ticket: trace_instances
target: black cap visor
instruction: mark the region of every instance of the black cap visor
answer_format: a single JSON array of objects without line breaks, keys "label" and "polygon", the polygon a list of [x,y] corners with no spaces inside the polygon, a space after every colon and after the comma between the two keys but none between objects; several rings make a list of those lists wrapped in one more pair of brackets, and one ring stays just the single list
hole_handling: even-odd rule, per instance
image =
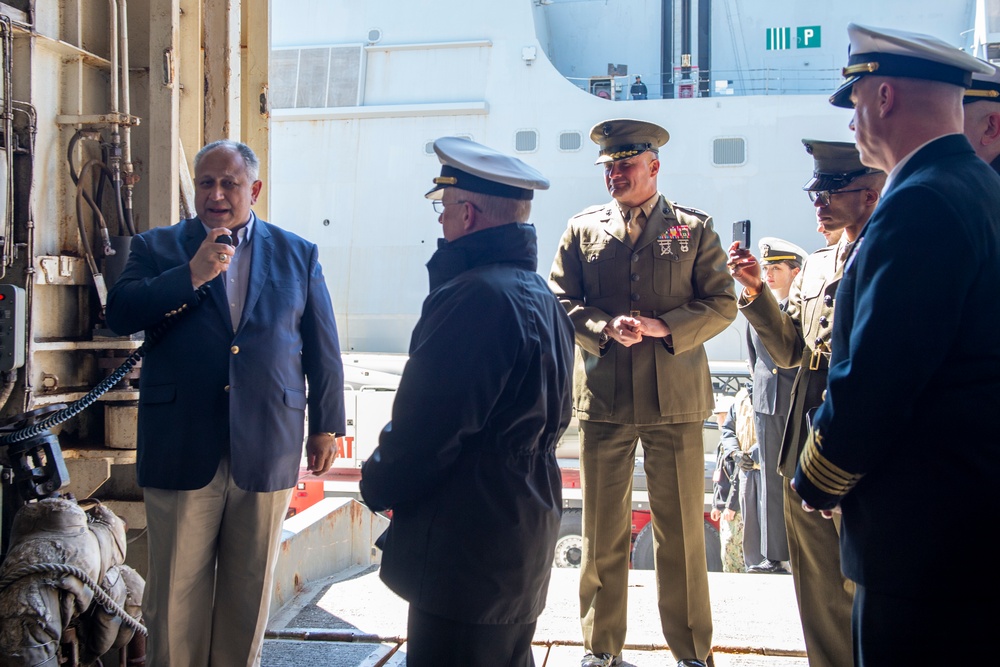
[{"label": "black cap visor", "polygon": [[886,53],[858,53],[850,56],[848,66],[843,69],[843,76],[848,77],[830,97],[830,103],[835,106],[850,109],[854,107],[850,97],[852,87],[862,76],[873,74],[879,76],[902,77],[945,82],[967,88],[971,85],[972,73],[961,68],[917,57]]},{"label": "black cap visor", "polygon": [[814,173],[813,177],[803,188],[804,191],[836,191],[846,187],[859,177],[878,170],[872,170],[866,169],[848,173],[832,174]]}]

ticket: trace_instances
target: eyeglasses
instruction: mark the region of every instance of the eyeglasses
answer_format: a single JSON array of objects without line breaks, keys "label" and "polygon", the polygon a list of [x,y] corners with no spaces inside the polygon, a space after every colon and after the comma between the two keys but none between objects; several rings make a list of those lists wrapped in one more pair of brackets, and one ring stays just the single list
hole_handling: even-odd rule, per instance
[{"label": "eyeglasses", "polygon": [[808,193],[810,200],[814,203],[819,201],[820,205],[825,207],[829,205],[832,196],[842,194],[865,191],[871,188],[860,188],[858,189],[832,191],[809,191]]},{"label": "eyeglasses", "polygon": [[454,204],[469,204],[478,212],[482,213],[482,210],[472,202],[467,200],[457,200],[454,202],[445,202],[442,200],[432,200],[432,206],[435,212],[439,215],[443,213],[446,206]]}]

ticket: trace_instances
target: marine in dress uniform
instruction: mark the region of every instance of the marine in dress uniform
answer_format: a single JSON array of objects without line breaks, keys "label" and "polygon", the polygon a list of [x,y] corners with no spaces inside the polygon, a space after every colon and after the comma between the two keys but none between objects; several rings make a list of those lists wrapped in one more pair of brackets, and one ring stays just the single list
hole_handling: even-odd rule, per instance
[{"label": "marine in dress uniform", "polygon": [[[750,573],[789,573],[782,562],[790,560],[784,518],[783,483],[778,468],[779,453],[790,406],[791,389],[797,369],[781,368],[775,363],[752,326],[748,326],[746,332],[750,365],[752,374],[754,419],[758,444],[756,461],[758,465],[757,514],[760,560],[748,565]],[[790,272],[785,280],[793,280],[807,255],[806,251],[795,244],[780,238],[764,237],[759,242],[760,262],[763,267],[787,266]],[[785,309],[789,285],[786,281],[780,295],[780,308]],[[745,517],[745,525],[752,523]],[[768,275],[769,284],[773,277]]]},{"label": "marine in dress uniform", "polygon": [[[797,368],[790,395],[790,407],[776,464],[783,481],[785,522],[791,568],[810,667],[848,667],[853,664],[850,623],[854,584],[841,573],[839,542],[840,516],[828,521],[803,509],[799,496],[789,484],[806,438],[809,415],[822,403],[828,368],[836,297],[848,251],[874,209],[885,173],[863,166],[857,149],[853,143],[804,139],[803,144],[814,160],[813,176],[804,187],[814,201],[818,222],[843,235],[836,245],[823,247],[808,256],[792,285],[784,310],[771,292],[760,285],[754,297],[744,288],[739,297],[739,308],[774,363],[781,368]],[[743,278],[739,265],[732,267],[738,282],[754,283]]]},{"label": "marine in dress uniform", "polygon": [[988,163],[994,170],[1000,173],[1000,68],[992,74],[974,73],[970,88],[965,91],[963,99],[964,111],[964,132],[979,157]]},{"label": "marine in dress uniform", "polygon": [[574,409],[580,421],[584,544],[580,583],[581,616],[587,665],[617,665],[625,642],[633,470],[637,444],[641,438],[653,528],[655,565],[662,632],[680,665],[704,665],[711,650],[712,630],[703,527],[704,493],[702,423],[715,406],[704,343],[727,327],[736,315],[735,296],[723,249],[709,214],[668,200],[657,191],[658,150],[670,137],[662,127],[645,121],[616,118],[596,124],[591,132],[612,200],[583,210],[568,221],[551,269],[550,284],[574,322],[577,343],[574,377]]},{"label": "marine in dress uniform", "polygon": [[[793,481],[804,502],[828,515],[842,509],[841,557],[844,571],[857,585],[852,618],[855,658],[859,667],[920,664],[929,660],[955,664],[979,663],[996,618],[979,610],[991,608],[1000,593],[1000,581],[963,559],[964,548],[983,531],[983,518],[969,497],[970,490],[990,487],[994,482],[1000,439],[962,416],[973,401],[988,412],[1000,408],[1000,309],[995,307],[1000,267],[1000,177],[976,156],[963,130],[962,96],[973,72],[992,73],[989,65],[932,36],[851,24],[847,79],[831,98],[832,104],[855,109],[852,125],[863,163],[889,172],[884,194],[846,262],[837,296],[826,398],[817,411]],[[927,275],[919,266],[920,260],[943,253],[955,252],[944,276]],[[915,507],[907,500],[926,491],[926,501]]]}]

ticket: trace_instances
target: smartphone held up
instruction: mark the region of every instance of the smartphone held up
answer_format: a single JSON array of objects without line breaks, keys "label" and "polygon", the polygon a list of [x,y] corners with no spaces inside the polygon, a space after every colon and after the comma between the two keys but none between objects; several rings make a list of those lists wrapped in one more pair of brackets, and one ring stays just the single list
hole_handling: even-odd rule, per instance
[{"label": "smartphone held up", "polygon": [[750,220],[741,220],[733,223],[733,242],[739,242],[739,249],[744,250],[749,249],[751,240],[750,227],[751,225]]}]

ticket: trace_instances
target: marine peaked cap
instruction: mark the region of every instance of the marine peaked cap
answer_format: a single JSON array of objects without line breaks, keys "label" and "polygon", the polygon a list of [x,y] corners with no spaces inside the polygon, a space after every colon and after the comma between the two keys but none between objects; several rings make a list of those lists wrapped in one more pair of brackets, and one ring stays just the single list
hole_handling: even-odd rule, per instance
[{"label": "marine peaked cap", "polygon": [[610,119],[598,123],[591,129],[590,137],[599,147],[599,156],[594,164],[600,164],[629,158],[647,151],[658,153],[658,149],[669,140],[669,133],[662,127],[650,122],[632,119]]},{"label": "marine peaked cap", "polygon": [[972,77],[971,87],[964,92],[963,104],[969,104],[978,101],[987,101],[1000,102],[1000,68],[996,68],[992,75],[980,73],[974,73]]},{"label": "marine peaked cap", "polygon": [[858,177],[871,173],[882,173],[878,169],[867,167],[861,163],[859,151],[854,143],[801,139],[806,151],[814,157],[813,178],[802,187],[805,191],[835,191],[845,187]]},{"label": "marine peaked cap", "polygon": [[832,105],[844,108],[853,108],[850,96],[853,85],[863,76],[874,73],[879,76],[902,77],[938,81],[969,88],[972,73],[992,74],[994,67],[933,36],[900,30],[884,28],[877,28],[851,23],[848,27],[849,45],[849,58],[847,66],[843,68],[843,76],[847,78],[829,99]]},{"label": "marine peaked cap", "polygon": [[807,255],[805,250],[793,243],[776,237],[765,237],[760,239],[758,244],[760,255],[760,261],[762,265],[766,265],[773,264],[784,261],[794,261],[801,264]]},{"label": "marine peaked cap", "polygon": [[454,187],[473,192],[512,199],[531,200],[535,189],[549,189],[550,183],[542,174],[516,157],[503,154],[473,141],[457,137],[442,137],[433,142],[433,148],[442,164],[440,176],[434,178],[435,187],[425,194],[426,199],[442,199],[444,188]]}]

